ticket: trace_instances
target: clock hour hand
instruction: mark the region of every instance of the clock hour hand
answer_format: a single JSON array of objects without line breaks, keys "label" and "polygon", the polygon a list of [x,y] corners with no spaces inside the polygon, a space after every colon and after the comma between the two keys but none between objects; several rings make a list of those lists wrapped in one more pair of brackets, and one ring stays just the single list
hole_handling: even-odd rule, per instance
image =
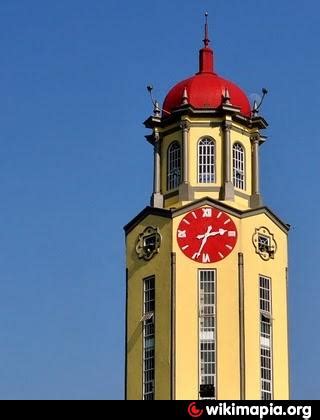
[{"label": "clock hour hand", "polygon": [[219,229],[219,231],[214,232],[210,232],[203,235],[199,235],[198,234],[197,239],[202,239],[206,237],[211,237],[218,236],[218,235],[222,236],[228,231],[224,229]]},{"label": "clock hour hand", "polygon": [[221,237],[222,236],[227,232],[227,230],[220,228],[218,233]]}]

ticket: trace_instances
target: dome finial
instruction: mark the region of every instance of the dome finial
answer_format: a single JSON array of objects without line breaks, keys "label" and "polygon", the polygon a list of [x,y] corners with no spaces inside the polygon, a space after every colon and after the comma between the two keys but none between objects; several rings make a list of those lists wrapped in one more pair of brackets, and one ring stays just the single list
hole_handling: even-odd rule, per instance
[{"label": "dome finial", "polygon": [[203,41],[206,48],[208,47],[210,42],[209,38],[208,21],[208,12],[205,12],[205,37]]},{"label": "dome finial", "polygon": [[213,50],[209,47],[210,42],[209,38],[208,19],[208,12],[206,12],[205,15],[205,36],[203,40],[204,44],[204,46],[200,51],[199,69],[199,73],[213,73],[214,71],[214,63]]}]

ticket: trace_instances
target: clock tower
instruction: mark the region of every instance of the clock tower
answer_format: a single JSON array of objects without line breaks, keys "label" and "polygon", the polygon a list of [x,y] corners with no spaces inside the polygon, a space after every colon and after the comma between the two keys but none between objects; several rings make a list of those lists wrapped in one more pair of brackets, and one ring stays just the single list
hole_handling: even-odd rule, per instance
[{"label": "clock tower", "polygon": [[199,70],[195,75],[175,85],[168,93],[162,107],[156,102],[153,115],[146,120],[145,125],[151,132],[146,137],[154,151],[154,178],[151,204],[125,226],[127,271],[126,316],[126,368],[125,391],[127,399],[136,400],[170,399],[175,400],[219,399],[225,400],[266,399],[289,399],[289,378],[287,304],[287,278],[288,266],[287,243],[289,226],[262,203],[259,179],[259,152],[266,139],[263,133],[268,124],[259,113],[259,104],[250,105],[246,94],[235,84],[219,76],[216,72],[206,21],[204,43],[199,55]]}]

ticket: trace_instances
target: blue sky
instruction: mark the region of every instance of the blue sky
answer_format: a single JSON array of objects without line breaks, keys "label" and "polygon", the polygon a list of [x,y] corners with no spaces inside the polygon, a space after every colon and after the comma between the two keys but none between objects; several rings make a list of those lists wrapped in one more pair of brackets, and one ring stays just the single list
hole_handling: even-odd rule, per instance
[{"label": "blue sky", "polygon": [[152,186],[152,149],[143,138],[147,132],[141,124],[152,111],[145,85],[154,83],[156,96],[162,101],[171,85],[197,71],[197,56],[203,35],[203,11],[209,10],[217,72],[240,85],[250,95],[257,94],[264,85],[270,92],[264,106],[264,115],[270,124],[268,141],[261,150],[264,202],[293,227],[290,236],[290,293],[292,396],[299,399],[319,398],[320,394],[319,356],[320,340],[318,332],[320,279],[319,252],[320,221],[318,217],[319,191],[317,175],[320,131],[318,124],[320,104],[319,3],[313,0],[302,3],[296,0],[227,1],[187,0],[137,1],[68,0],[64,2],[2,0],[0,7],[0,146],[0,250],[0,399],[121,399],[123,394],[124,294],[125,273],[123,225],[148,203]]}]

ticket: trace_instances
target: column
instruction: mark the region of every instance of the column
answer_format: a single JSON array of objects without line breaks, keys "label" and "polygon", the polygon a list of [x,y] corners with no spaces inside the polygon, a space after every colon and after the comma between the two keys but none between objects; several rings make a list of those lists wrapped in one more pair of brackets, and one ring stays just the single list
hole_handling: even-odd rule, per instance
[{"label": "column", "polygon": [[183,143],[182,141],[183,149],[183,183],[187,184],[189,181],[188,176],[189,178],[188,169],[188,151],[189,135],[190,127],[188,122],[187,121],[183,121],[181,125],[182,131],[182,135]]},{"label": "column", "polygon": [[232,121],[225,121],[222,126],[223,132],[223,136],[224,150],[223,152],[224,156],[223,160],[224,164],[224,176],[222,192],[222,200],[229,200],[234,201],[234,187],[232,182],[231,173],[231,158],[232,160],[231,151],[231,133]]},{"label": "column", "polygon": [[244,299],[244,257],[243,253],[238,253],[238,269],[239,291],[239,326],[240,338],[239,342],[240,362],[240,399],[245,401],[246,397],[246,382],[245,359],[245,322]]},{"label": "column", "polygon": [[183,150],[182,157],[182,181],[179,187],[179,195],[181,200],[188,201],[194,198],[190,196],[189,179],[189,141],[190,123],[185,120],[181,122],[180,126],[182,130],[182,152]]},{"label": "column", "polygon": [[258,133],[251,137],[252,149],[252,193],[250,201],[250,207],[258,207],[262,206],[262,200],[260,192],[260,179],[259,156],[259,145],[260,137]]},{"label": "column", "polygon": [[153,193],[151,199],[151,206],[156,207],[163,208],[163,196],[161,193],[161,166],[160,143],[160,137],[159,133],[156,128],[154,131],[154,165],[153,188]]}]

